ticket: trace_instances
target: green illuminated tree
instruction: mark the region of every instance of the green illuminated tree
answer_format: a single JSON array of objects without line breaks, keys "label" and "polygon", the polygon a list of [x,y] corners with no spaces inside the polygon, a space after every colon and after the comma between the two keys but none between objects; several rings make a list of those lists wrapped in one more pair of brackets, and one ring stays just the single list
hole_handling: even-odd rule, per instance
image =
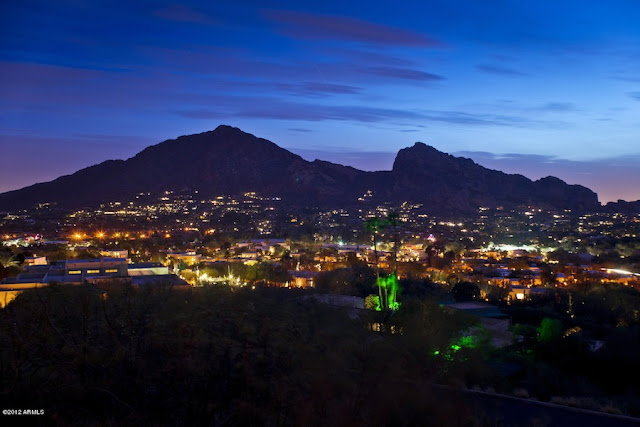
[{"label": "green illuminated tree", "polygon": [[377,280],[377,283],[380,288],[384,289],[384,297],[381,301],[380,308],[383,311],[394,311],[399,308],[399,304],[396,299],[399,286],[399,282],[395,273],[388,276],[379,277]]},{"label": "green illuminated tree", "polygon": [[537,329],[539,342],[543,343],[547,343],[557,339],[561,337],[562,333],[562,323],[558,320],[545,317],[541,322],[541,325]]},{"label": "green illuminated tree", "polygon": [[376,216],[369,218],[365,221],[365,229],[370,232],[371,232],[372,236],[375,264],[378,289],[379,293],[379,298],[381,302],[383,301],[382,292],[382,288],[379,282],[380,276],[379,263],[377,247],[377,238],[378,232],[384,228],[385,224],[384,220]]},{"label": "green illuminated tree", "polygon": [[[396,212],[392,212],[385,218],[373,217],[365,220],[365,228],[372,233],[372,237],[374,249],[374,254],[376,266],[376,283],[378,287],[379,295],[379,310],[386,312],[394,311],[400,306],[397,302],[397,293],[399,288],[399,284],[397,276],[397,229],[399,221],[399,216]],[[377,234],[386,226],[390,226],[394,228],[394,271],[388,276],[381,276],[380,273],[377,249]]]},{"label": "green illuminated tree", "polygon": [[398,239],[399,213],[392,211],[388,213],[385,223],[393,229],[392,239],[394,244],[393,246],[394,268],[392,275],[394,279],[392,282],[387,281],[391,293],[390,297],[387,297],[387,309],[395,310],[398,304],[396,300],[398,287],[397,266],[397,254],[399,237]]}]

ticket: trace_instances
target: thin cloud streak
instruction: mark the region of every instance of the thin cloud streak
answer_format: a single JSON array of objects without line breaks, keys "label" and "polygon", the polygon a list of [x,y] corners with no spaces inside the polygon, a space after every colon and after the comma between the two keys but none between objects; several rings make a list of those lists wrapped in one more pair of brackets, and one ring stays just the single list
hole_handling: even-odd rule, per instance
[{"label": "thin cloud streak", "polygon": [[526,76],[527,74],[523,72],[510,68],[498,65],[490,64],[484,64],[476,66],[476,68],[481,71],[486,73],[502,75],[511,76]]},{"label": "thin cloud streak", "polygon": [[[182,110],[175,111],[179,116],[200,119],[216,119],[229,117],[244,118],[290,120],[313,121],[349,121],[369,123],[401,118],[406,119],[424,119],[423,115],[410,111],[391,109],[359,106],[325,105],[285,102],[275,99],[254,100],[258,102],[251,103],[246,99],[240,102],[236,99],[228,99],[235,104],[235,108],[232,112],[226,108],[219,110],[202,109]],[[254,107],[247,107],[247,105],[254,105]]]},{"label": "thin cloud streak", "polygon": [[362,69],[362,72],[369,74],[397,79],[403,79],[421,81],[431,81],[444,80],[445,78],[439,75],[414,69],[391,67],[371,67]]},{"label": "thin cloud streak", "polygon": [[308,13],[285,10],[266,10],[263,15],[273,22],[281,26],[277,29],[285,35],[296,38],[307,39],[328,39],[361,42],[388,45],[420,47],[434,47],[441,46],[441,42],[420,33],[348,17]]},{"label": "thin cloud streak", "polygon": [[402,109],[369,107],[360,105],[331,105],[289,102],[277,98],[243,97],[218,97],[212,98],[202,95],[194,95],[193,102],[200,98],[199,104],[215,103],[219,108],[214,110],[210,108],[188,108],[173,111],[179,116],[194,119],[207,119],[244,118],[290,120],[315,122],[324,121],[347,121],[365,123],[371,123],[402,120],[412,120],[421,126],[431,122],[445,123],[458,125],[487,127],[496,126],[503,127],[532,128],[545,127],[560,128],[564,125],[560,122],[536,120],[527,117],[492,114],[476,114],[460,111],[425,111]]},{"label": "thin cloud streak", "polygon": [[567,102],[549,102],[545,104],[538,107],[533,108],[534,110],[550,112],[571,112],[578,111],[578,109],[573,103]]}]

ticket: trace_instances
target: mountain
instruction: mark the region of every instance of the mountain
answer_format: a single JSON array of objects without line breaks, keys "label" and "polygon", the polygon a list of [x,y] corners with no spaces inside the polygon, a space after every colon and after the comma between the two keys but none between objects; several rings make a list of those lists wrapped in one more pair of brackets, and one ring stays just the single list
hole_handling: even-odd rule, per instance
[{"label": "mountain", "polygon": [[459,158],[441,152],[422,143],[417,143],[412,147],[400,150],[395,160],[392,172],[394,176],[394,192],[404,198],[442,207],[446,210],[460,211],[471,211],[481,207],[494,207],[532,206],[562,209],[582,210],[597,209],[600,205],[597,198],[597,194],[585,187],[577,185],[569,185],[556,177],[548,177],[533,181],[521,175],[508,174],[483,167],[466,158]]},{"label": "mountain", "polygon": [[548,208],[582,210],[600,208],[595,192],[578,185],[569,185],[551,176],[534,182],[521,175],[512,175],[484,168],[469,159],[450,156],[422,143],[400,150],[391,171],[367,172],[350,167],[318,160],[309,162],[269,141],[228,126],[220,126],[213,131],[171,139],[147,148],[128,160],[110,160],[51,181],[0,194],[0,210],[12,211],[47,202],[66,208],[88,207],[111,201],[124,201],[140,193],[160,193],[167,190],[179,192],[196,190],[205,197],[226,194],[232,195],[252,191],[267,196],[280,196],[285,203],[334,207],[353,205],[366,191],[371,191],[376,203],[409,201],[423,204],[432,212],[469,212],[481,207],[511,207],[527,205]]},{"label": "mountain", "polygon": [[640,200],[630,202],[622,200],[618,200],[617,202],[610,202],[603,206],[602,211],[610,213],[617,213],[636,214],[640,213]]}]

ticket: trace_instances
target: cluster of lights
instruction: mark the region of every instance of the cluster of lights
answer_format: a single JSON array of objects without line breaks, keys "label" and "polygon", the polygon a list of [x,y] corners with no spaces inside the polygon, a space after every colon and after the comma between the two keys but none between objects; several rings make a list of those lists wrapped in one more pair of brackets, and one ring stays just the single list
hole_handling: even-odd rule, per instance
[{"label": "cluster of lights", "polygon": [[[128,238],[135,239],[137,235],[130,233],[116,232],[111,236],[116,239],[121,238]],[[80,240],[90,238],[91,236],[81,231],[77,231],[72,234],[72,238],[76,240]],[[103,239],[108,237],[107,233],[103,231],[99,231],[95,233],[94,237],[98,239]],[[138,235],[140,239],[145,239],[151,236],[154,233],[145,233],[143,232]],[[164,236],[168,239],[172,236],[167,232]]]}]

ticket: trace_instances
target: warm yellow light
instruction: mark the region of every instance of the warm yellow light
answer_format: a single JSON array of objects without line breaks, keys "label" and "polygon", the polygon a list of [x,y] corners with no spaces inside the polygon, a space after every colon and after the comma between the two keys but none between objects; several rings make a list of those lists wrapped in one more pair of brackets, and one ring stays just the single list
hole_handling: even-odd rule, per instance
[{"label": "warm yellow light", "polygon": [[103,238],[105,234],[105,233],[101,231],[96,233],[96,237],[101,238]]},{"label": "warm yellow light", "polygon": [[140,234],[141,239],[142,238],[146,238],[146,235],[144,234]]},{"label": "warm yellow light", "polygon": [[165,236],[165,238],[169,238],[172,236],[168,233],[166,233]]},{"label": "warm yellow light", "polygon": [[83,236],[79,233],[75,233],[74,236],[75,239],[81,239],[82,237]]}]

